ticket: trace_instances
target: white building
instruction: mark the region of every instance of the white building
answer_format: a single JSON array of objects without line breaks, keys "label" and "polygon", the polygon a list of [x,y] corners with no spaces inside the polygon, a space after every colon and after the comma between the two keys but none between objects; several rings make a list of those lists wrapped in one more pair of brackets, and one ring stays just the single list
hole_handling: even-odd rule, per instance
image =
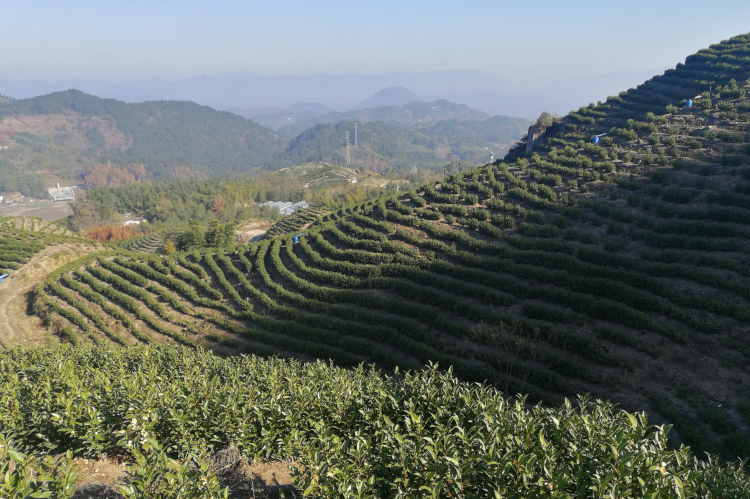
[{"label": "white building", "polygon": [[146,221],[146,219],[145,218],[141,218],[131,217],[131,213],[126,213],[123,217],[123,223],[122,221],[123,226],[134,225],[138,225],[142,222]]},{"label": "white building", "polygon": [[58,182],[57,187],[49,188],[48,191],[54,202],[62,202],[75,201],[75,196],[74,187],[63,187],[61,188]]},{"label": "white building", "polygon": [[302,201],[297,203],[285,202],[280,202],[268,201],[263,203],[259,203],[258,206],[264,206],[273,207],[277,208],[282,215],[290,215],[296,211],[300,209],[308,208],[310,206],[308,202]]}]

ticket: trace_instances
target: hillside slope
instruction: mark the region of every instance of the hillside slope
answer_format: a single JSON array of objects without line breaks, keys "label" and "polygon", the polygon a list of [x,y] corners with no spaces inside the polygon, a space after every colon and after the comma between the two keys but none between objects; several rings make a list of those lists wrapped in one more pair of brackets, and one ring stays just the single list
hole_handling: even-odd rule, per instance
[{"label": "hillside slope", "polygon": [[[252,352],[334,360],[343,366],[374,362],[385,368],[413,369],[435,361],[467,381],[489,381],[508,394],[529,393],[530,400],[551,403],[586,392],[650,414],[652,420],[674,424],[673,441],[688,443],[698,454],[711,450],[729,457],[750,456],[750,376],[744,367],[750,359],[750,173],[748,151],[750,36],[737,37],[688,58],[686,64],[593,109],[582,109],[549,128],[530,155],[516,150],[514,162],[501,161],[405,192],[364,202],[323,218],[294,243],[294,233],[224,251],[206,251],[161,258],[138,254],[100,254],[60,271],[39,288],[61,309],[69,310],[69,316],[105,317],[85,334],[102,340],[105,335],[124,344],[163,342],[210,346],[222,353]],[[714,91],[690,109],[667,106],[704,91]],[[611,134],[593,145],[592,134],[606,131]]]}]

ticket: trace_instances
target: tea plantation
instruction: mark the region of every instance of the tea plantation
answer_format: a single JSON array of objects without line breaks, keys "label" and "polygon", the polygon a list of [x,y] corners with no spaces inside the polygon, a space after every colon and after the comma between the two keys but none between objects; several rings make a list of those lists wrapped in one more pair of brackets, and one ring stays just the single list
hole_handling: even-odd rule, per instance
[{"label": "tea plantation", "polygon": [[[297,225],[275,229],[274,238],[221,250],[159,256],[125,251],[96,252],[60,268],[36,288],[35,310],[70,342],[97,348],[4,353],[7,386],[32,382],[60,397],[54,408],[32,389],[7,388],[10,411],[3,428],[22,428],[30,450],[142,453],[184,457],[208,445],[241,447],[249,456],[293,457],[306,466],[296,473],[300,492],[319,497],[586,497],[747,497],[748,477],[709,454],[733,461],[750,457],[750,379],[745,367],[750,359],[750,55],[750,34],[711,46],[643,85],[555,120],[533,142],[530,153],[522,143],[506,159],[392,196],[379,197],[315,219],[296,243]],[[577,410],[564,400],[585,393],[649,415],[649,421],[672,424],[671,445],[688,444],[692,452],[667,450],[664,431],[648,429],[644,419],[586,399]],[[366,370],[342,371],[322,364],[235,357],[239,353],[330,361],[339,366],[374,364],[388,373],[418,370],[432,362],[439,368],[392,378]],[[53,358],[64,368],[65,380],[50,374],[44,363]],[[57,407],[80,407],[86,415],[69,415]],[[142,345],[133,350],[114,349],[107,344]],[[521,393],[526,405],[501,399]],[[99,387],[80,380],[101,379]],[[227,360],[202,352],[207,347]],[[177,351],[158,344],[182,345]]]}]

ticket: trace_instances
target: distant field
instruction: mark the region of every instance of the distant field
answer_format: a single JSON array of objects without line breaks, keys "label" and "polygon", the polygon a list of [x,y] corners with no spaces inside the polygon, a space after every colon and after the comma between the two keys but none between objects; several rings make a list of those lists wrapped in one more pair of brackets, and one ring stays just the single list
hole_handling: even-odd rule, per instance
[{"label": "distant field", "polygon": [[39,217],[47,221],[55,221],[73,214],[67,203],[56,203],[54,204],[17,205],[16,206],[0,207],[0,216],[18,216]]}]

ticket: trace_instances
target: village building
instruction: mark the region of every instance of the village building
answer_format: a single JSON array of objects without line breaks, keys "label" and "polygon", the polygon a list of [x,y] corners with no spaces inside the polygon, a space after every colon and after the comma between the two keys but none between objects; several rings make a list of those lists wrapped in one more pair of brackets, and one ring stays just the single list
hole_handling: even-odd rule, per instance
[{"label": "village building", "polygon": [[273,207],[277,208],[282,215],[290,215],[298,210],[310,207],[309,203],[302,201],[296,203],[275,201],[268,201],[263,203],[259,203],[258,206],[262,206]]}]

